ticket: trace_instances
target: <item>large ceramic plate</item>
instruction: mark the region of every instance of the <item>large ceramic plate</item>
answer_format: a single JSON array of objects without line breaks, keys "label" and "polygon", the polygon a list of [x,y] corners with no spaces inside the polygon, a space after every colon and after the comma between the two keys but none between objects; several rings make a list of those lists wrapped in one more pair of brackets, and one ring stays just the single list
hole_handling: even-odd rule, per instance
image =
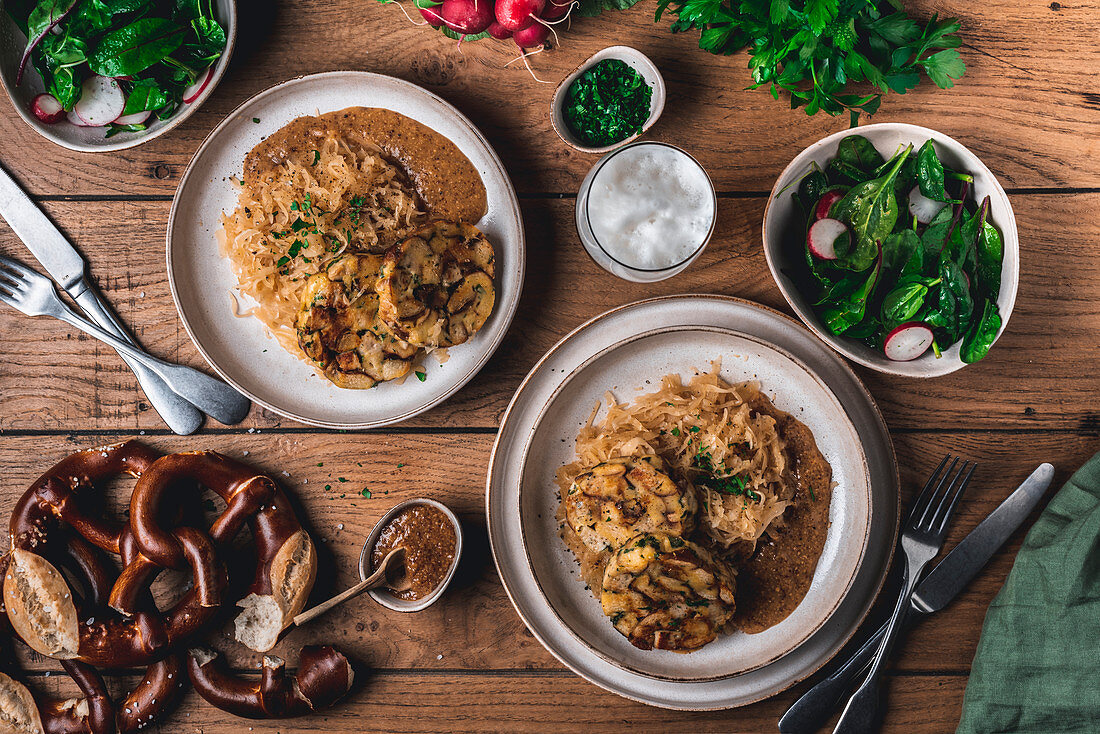
[{"label": "large ceramic plate", "polygon": [[[167,238],[167,259],[170,287],[183,324],[203,356],[221,376],[255,402],[286,417],[322,427],[367,428],[396,423],[426,410],[451,396],[482,367],[502,340],[518,305],[525,265],[524,235],[517,197],[499,158],[472,123],[444,100],[417,86],[395,78],[364,72],[331,72],[294,79],[260,93],[231,113],[200,146],[182,179],[171,209]],[[488,212],[476,225],[487,234],[497,251],[497,303],[488,323],[468,342],[451,349],[445,363],[430,355],[421,363],[428,376],[422,383],[410,377],[402,383],[384,383],[371,390],[342,390],[318,375],[305,362],[281,348],[256,318],[236,318],[231,293],[237,283],[229,262],[220,255],[216,238],[221,214],[235,208],[238,190],[230,177],[241,175],[244,157],[258,142],[299,116],[354,106],[389,108],[417,120],[452,140],[480,173],[487,192]]]},{"label": "large ceramic plate", "polygon": [[[487,483],[489,535],[498,569],[510,598],[532,633],[556,656],[578,674],[615,693],[653,705],[679,709],[729,708],[770,696],[812,673],[831,657],[855,631],[880,588],[894,547],[898,516],[898,483],[895,459],[886,428],[871,397],[849,368],[806,330],[784,315],[747,302],[718,296],[680,296],[648,300],[616,309],[585,324],[557,344],[528,375],[507,411],[491,458]],[[661,376],[674,371],[688,378],[695,367],[706,371],[713,359],[721,359],[723,377],[729,381],[757,380],[779,408],[807,423],[833,470],[836,486],[830,510],[830,531],[808,595],[786,620],[760,634],[731,633],[689,655],[635,649],[613,629],[577,575],[575,561],[558,536],[556,469],[573,458],[575,434],[607,389],[621,401],[631,400],[640,389],[653,390]]]}]

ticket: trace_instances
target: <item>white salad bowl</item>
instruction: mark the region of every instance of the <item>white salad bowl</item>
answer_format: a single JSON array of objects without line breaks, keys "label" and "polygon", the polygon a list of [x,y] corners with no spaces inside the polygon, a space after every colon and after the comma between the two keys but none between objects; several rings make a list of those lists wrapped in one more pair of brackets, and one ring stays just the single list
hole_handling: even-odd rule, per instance
[{"label": "white salad bowl", "polygon": [[[1002,323],[997,338],[1006,329],[1016,299],[1019,277],[1019,240],[1015,218],[1007,194],[987,166],[961,143],[946,135],[927,128],[905,123],[878,123],[835,133],[811,145],[794,158],[778,178],[769,197],[763,221],[763,244],[767,263],[782,294],[801,320],[819,337],[836,351],[856,363],[887,374],[925,378],[945,375],[967,366],[959,356],[960,342],[953,345],[938,358],[930,351],[911,361],[892,361],[881,352],[855,339],[831,334],[814,311],[812,299],[799,290],[793,275],[801,265],[804,224],[792,196],[800,179],[810,171],[813,162],[822,168],[836,155],[840,140],[856,133],[867,138],[887,160],[900,146],[912,143],[917,149],[929,139],[934,140],[938,154],[946,167],[974,175],[971,195],[979,202],[990,196],[990,220],[1001,232],[1004,247],[1000,290],[997,301]],[[899,201],[899,210],[907,211],[907,202]]]},{"label": "white salad bowl", "polygon": [[[604,49],[591,56],[560,82],[553,96],[551,104],[551,119],[554,130],[563,142],[582,153],[603,154],[628,144],[638,138],[652,127],[663,112],[666,96],[665,82],[657,66],[641,52],[628,46],[613,46]],[[582,74],[598,63],[607,59],[619,59],[634,69],[652,89],[650,104],[650,113],[639,132],[612,145],[597,147],[587,146],[571,132],[562,112],[562,105],[571,84]]]},{"label": "white salad bowl", "polygon": [[226,47],[216,63],[210,80],[195,100],[185,104],[172,116],[165,120],[156,120],[145,130],[137,132],[120,132],[108,138],[104,127],[79,127],[64,119],[54,124],[43,123],[31,111],[32,102],[37,95],[45,91],[44,82],[32,64],[28,63],[21,85],[16,85],[15,79],[20,61],[27,39],[11,18],[0,10],[0,80],[19,116],[38,133],[52,142],[65,148],[80,152],[106,152],[132,148],[167,132],[184,121],[208,98],[224,75],[235,45],[237,25],[237,10],[235,0],[213,0],[213,8],[226,33]]}]

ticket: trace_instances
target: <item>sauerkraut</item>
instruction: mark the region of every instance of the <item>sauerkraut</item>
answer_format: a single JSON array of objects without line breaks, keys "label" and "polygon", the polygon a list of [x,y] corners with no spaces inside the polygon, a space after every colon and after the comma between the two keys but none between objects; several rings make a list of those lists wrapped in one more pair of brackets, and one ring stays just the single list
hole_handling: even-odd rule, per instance
[{"label": "sauerkraut", "polygon": [[305,151],[306,160],[293,156],[267,168],[262,178],[243,184],[235,211],[223,215],[219,243],[223,254],[231,260],[241,292],[252,302],[237,315],[258,317],[286,350],[303,357],[294,327],[306,281],[335,256],[345,251],[381,253],[427,221],[414,189],[402,171],[385,160],[378,149],[361,140],[354,141],[331,132],[317,142],[317,149]]},{"label": "sauerkraut", "polygon": [[[660,389],[639,396],[629,403],[619,403],[609,391],[603,405],[598,404],[576,438],[577,460],[559,469],[556,481],[564,498],[575,478],[589,468],[613,458],[655,455],[663,459],[677,481],[686,483],[696,491],[700,510],[700,528],[722,549],[750,550],[791,503],[795,489],[787,464],[784,441],[772,416],[753,408],[769,401],[754,382],[727,384],[719,375],[717,362],[708,373],[696,373],[685,385],[675,373],[662,377]],[[585,568],[588,564],[605,565],[607,560],[588,557],[565,538]],[[583,574],[590,583],[596,578],[598,569]],[[595,421],[602,407],[607,409],[602,421]]]}]

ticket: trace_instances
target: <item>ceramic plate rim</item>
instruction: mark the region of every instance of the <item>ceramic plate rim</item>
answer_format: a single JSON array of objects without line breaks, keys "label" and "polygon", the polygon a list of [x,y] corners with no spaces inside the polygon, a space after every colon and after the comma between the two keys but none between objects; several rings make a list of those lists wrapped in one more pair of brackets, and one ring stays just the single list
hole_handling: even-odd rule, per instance
[{"label": "ceramic plate rim", "polygon": [[[887,426],[870,392],[846,362],[820,342],[798,321],[772,308],[736,297],[713,294],[682,294],[645,299],[613,308],[583,323],[557,342],[533,367],[521,383],[503,416],[490,457],[486,481],[486,508],[490,549],[503,586],[515,610],[534,637],[560,662],[579,676],[595,685],[625,698],[649,705],[673,710],[700,711],[737,708],[774,696],[819,670],[851,639],[865,619],[884,584],[896,544],[900,514],[899,477],[896,456]],[[609,681],[600,666],[606,664],[598,655],[595,660],[575,660],[548,640],[543,630],[532,625],[516,597],[517,590],[509,584],[502,569],[501,549],[497,537],[502,519],[494,517],[493,504],[496,469],[507,425],[525,389],[544,366],[563,346],[596,323],[627,310],[681,299],[709,301],[721,307],[754,309],[801,333],[819,351],[816,356],[831,363],[866,402],[863,406],[874,420],[873,432],[882,442],[883,457],[889,465],[886,474],[893,499],[882,507],[879,513],[892,512],[893,519],[877,577],[872,580],[857,616],[826,644],[827,648],[792,674],[783,674],[779,682],[758,684],[756,690],[702,692],[695,695],[706,700],[689,702],[656,698],[634,690],[625,690],[621,681]],[[686,692],[697,686],[736,686],[745,675],[755,675],[784,664],[784,657],[753,671],[710,681],[670,681],[641,676],[617,666],[612,672],[638,677]],[[805,646],[827,630],[820,629],[801,643]],[[769,346],[789,355],[785,348],[767,342]],[[862,571],[869,557],[865,552],[860,567]],[[870,529],[876,522],[873,504]],[[835,609],[825,626],[835,620]],[[890,518],[879,517],[879,524]],[[540,603],[550,607],[544,597]]]},{"label": "ceramic plate rim", "polygon": [[[859,556],[842,590],[832,603],[827,613],[811,627],[802,632],[798,640],[785,649],[766,660],[734,672],[710,676],[677,677],[645,671],[613,659],[590,643],[562,618],[556,607],[551,604],[551,609],[568,632],[606,662],[626,671],[658,681],[685,682],[717,681],[738,676],[769,665],[798,647],[824,626],[839,607],[853,586],[868,552],[871,533],[871,497],[867,496],[868,518],[863,528]],[[620,348],[651,337],[677,332],[705,331],[747,340],[780,354],[804,372],[835,400],[836,396],[819,376],[790,352],[757,336],[726,327],[686,325],[665,326],[634,333],[601,349],[576,366],[570,373],[561,379],[548,401],[541,406],[532,422],[532,433],[537,432],[552,404],[571,381],[591,365]],[[548,596],[535,570],[527,535],[522,533],[520,539],[533,579],[543,596]],[[866,455],[861,444],[858,449],[869,487],[870,471]],[[523,447],[521,463],[526,466],[533,443],[529,441]],[[858,433],[840,402],[836,400],[837,405],[854,432]],[[513,510],[521,515],[519,524],[522,528],[522,509],[518,504]]]},{"label": "ceramic plate rim", "polygon": [[[177,313],[192,342],[208,364],[219,376],[255,403],[282,416],[305,424],[323,428],[359,430],[387,426],[399,423],[429,410],[450,398],[476,376],[493,355],[508,332],[519,305],[526,268],[526,245],[523,218],[514,186],[494,148],[476,126],[460,111],[444,99],[424,88],[400,78],[373,72],[349,70],[339,70],[298,76],[273,85],[248,98],[232,110],[204,139],[191,158],[173,197],[166,232],[166,260],[169,285]],[[398,415],[370,421],[341,422],[312,418],[275,405],[268,400],[260,398],[221,368],[198,338],[181,303],[173,260],[173,239],[181,195],[195,170],[195,164],[219,134],[232,123],[242,110],[290,87],[302,84],[320,84],[332,78],[350,78],[363,80],[368,85],[379,80],[405,88],[411,95],[422,95],[449,115],[483,145],[488,155],[485,159],[493,174],[499,177],[508,193],[508,201],[501,207],[516,224],[518,257],[515,262],[517,286],[507,297],[498,299],[495,315],[500,321],[496,333],[482,348],[482,352],[467,372],[456,379],[444,393]]]}]

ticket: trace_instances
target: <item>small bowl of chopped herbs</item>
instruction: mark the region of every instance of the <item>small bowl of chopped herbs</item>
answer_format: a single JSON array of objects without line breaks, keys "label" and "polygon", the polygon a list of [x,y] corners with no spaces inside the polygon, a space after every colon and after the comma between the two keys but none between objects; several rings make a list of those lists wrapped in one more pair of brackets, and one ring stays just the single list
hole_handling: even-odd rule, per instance
[{"label": "small bowl of chopped herbs", "polygon": [[236,0],[9,0],[0,11],[0,79],[20,116],[42,136],[68,149],[84,152],[105,152],[133,147],[172,129],[196,110],[209,96],[225,72],[236,39]]},{"label": "small bowl of chopped herbs", "polygon": [[551,114],[554,130],[566,144],[581,152],[603,154],[634,140],[651,127],[662,113],[666,96],[664,80],[654,63],[641,52],[626,46],[613,46],[596,53],[561,81],[553,97]]},{"label": "small bowl of chopped herbs", "polygon": [[1016,297],[1020,270],[1017,226],[1007,194],[988,167],[964,145],[942,133],[907,123],[879,123],[832,134],[801,152],[778,178],[765,211],[763,226],[764,250],[770,270],[788,303],[811,330],[845,357],[880,372],[913,377],[943,376],[985,358],[1007,325]]}]

